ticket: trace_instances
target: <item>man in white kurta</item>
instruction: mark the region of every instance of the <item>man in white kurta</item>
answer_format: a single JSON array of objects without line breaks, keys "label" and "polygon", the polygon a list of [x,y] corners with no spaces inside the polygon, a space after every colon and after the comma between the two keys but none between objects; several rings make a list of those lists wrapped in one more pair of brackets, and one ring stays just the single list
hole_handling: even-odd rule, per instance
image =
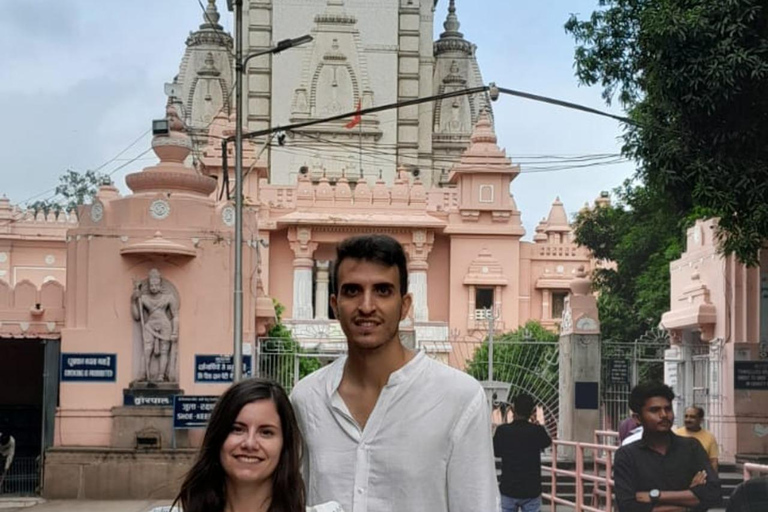
[{"label": "man in white kurta", "polygon": [[418,511],[423,512],[497,512],[498,490],[491,436],[490,416],[484,391],[474,378],[431,359],[422,352],[390,377],[364,429],[360,430],[337,392],[346,358],[342,358],[301,381],[293,391],[292,396],[307,449],[304,462],[309,504],[337,500],[346,512]]},{"label": "man in white kurta", "polygon": [[366,235],[346,240],[337,247],[331,304],[347,339],[348,355],[302,380],[294,389],[292,397],[301,430],[305,439],[304,468],[308,505],[334,500],[341,504],[345,512],[497,512],[499,502],[492,443],[490,413],[484,391],[475,378],[406,348],[400,342],[399,325],[410,309],[412,298],[407,292],[407,262],[402,246],[390,236]]}]

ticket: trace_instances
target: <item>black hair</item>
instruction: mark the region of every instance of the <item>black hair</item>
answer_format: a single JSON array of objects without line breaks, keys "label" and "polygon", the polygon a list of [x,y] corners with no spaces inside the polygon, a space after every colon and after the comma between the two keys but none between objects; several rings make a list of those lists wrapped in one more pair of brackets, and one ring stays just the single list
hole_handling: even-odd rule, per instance
[{"label": "black hair", "polygon": [[10,437],[11,437],[9,433],[5,432],[1,433],[0,434],[0,444],[4,445],[10,442]]},{"label": "black hair", "polygon": [[304,484],[300,473],[302,440],[295,414],[286,393],[280,385],[268,379],[251,378],[232,385],[219,399],[211,415],[197,459],[185,478],[174,504],[180,503],[184,512],[223,512],[226,505],[226,475],[221,464],[220,455],[221,448],[229,434],[238,415],[245,405],[260,400],[270,400],[274,403],[280,418],[283,437],[283,445],[278,464],[272,476],[272,497],[268,512],[305,512]]},{"label": "black hair", "polygon": [[671,403],[675,397],[674,391],[667,385],[657,381],[650,381],[636,385],[631,391],[629,399],[629,407],[635,414],[640,414],[643,407],[648,399],[655,397],[662,397],[668,399]]},{"label": "black hair", "polygon": [[704,419],[705,413],[703,408],[702,407],[693,405],[693,406],[686,407],[686,409],[692,409],[696,411],[699,418],[700,419]]},{"label": "black hair", "polygon": [[408,289],[407,259],[402,245],[396,240],[388,235],[373,234],[353,237],[343,240],[337,247],[337,254],[333,269],[332,280],[333,289],[335,294],[339,294],[339,269],[343,259],[355,259],[373,262],[389,267],[398,267],[400,291],[401,296],[406,296]]},{"label": "black hair", "polygon": [[534,401],[530,394],[522,393],[515,397],[513,402],[514,410],[515,415],[521,418],[529,418],[532,414],[534,410]]}]

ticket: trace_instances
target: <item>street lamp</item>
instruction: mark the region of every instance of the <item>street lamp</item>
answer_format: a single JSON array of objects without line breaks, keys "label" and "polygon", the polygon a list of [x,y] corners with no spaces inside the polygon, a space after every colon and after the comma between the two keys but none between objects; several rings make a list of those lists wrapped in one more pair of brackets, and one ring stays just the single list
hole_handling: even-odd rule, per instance
[{"label": "street lamp", "polygon": [[[235,22],[235,41],[236,45],[235,66],[235,120],[236,124],[235,141],[235,247],[234,307],[233,372],[233,383],[242,380],[243,303],[242,258],[243,185],[242,156],[243,131],[242,122],[242,95],[244,70],[249,60],[259,56],[278,53],[290,48],[312,41],[312,36],[306,35],[293,39],[287,39],[280,41],[273,47],[247,55],[243,59],[242,8],[243,0],[234,0]],[[258,236],[258,223],[256,230]]]}]

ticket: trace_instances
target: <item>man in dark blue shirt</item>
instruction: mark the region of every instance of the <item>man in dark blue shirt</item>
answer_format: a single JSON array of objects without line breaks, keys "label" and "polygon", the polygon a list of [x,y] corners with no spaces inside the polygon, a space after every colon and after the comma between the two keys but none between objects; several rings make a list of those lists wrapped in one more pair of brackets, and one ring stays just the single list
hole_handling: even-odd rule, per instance
[{"label": "man in dark blue shirt", "polygon": [[643,428],[642,439],[621,447],[616,453],[614,464],[615,491],[619,512],[701,512],[718,505],[721,499],[721,487],[717,474],[713,469],[705,451],[696,439],[677,436],[672,431],[674,416],[672,405],[675,393],[668,386],[657,382],[639,384],[631,392],[629,405]]},{"label": "man in dark blue shirt", "polygon": [[541,451],[551,445],[551,439],[543,427],[532,422],[534,410],[534,401],[530,395],[522,394],[515,397],[513,404],[514,410],[513,423],[498,426],[494,436],[494,452],[496,457],[500,457],[502,461],[502,471],[500,484],[502,512],[516,512],[520,509],[524,512],[539,512],[541,507]]}]

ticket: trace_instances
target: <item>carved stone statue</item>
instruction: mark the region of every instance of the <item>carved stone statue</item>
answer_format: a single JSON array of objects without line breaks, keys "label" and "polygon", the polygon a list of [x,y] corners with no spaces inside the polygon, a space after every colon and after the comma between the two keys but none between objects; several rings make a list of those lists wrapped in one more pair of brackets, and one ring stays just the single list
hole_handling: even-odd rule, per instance
[{"label": "carved stone statue", "polygon": [[176,380],[170,360],[177,350],[179,327],[179,299],[174,286],[160,276],[160,272],[156,269],[150,269],[147,280],[135,282],[131,300],[131,310],[133,318],[140,324],[143,350],[142,355],[142,371],[138,381],[155,382],[171,382]]}]

